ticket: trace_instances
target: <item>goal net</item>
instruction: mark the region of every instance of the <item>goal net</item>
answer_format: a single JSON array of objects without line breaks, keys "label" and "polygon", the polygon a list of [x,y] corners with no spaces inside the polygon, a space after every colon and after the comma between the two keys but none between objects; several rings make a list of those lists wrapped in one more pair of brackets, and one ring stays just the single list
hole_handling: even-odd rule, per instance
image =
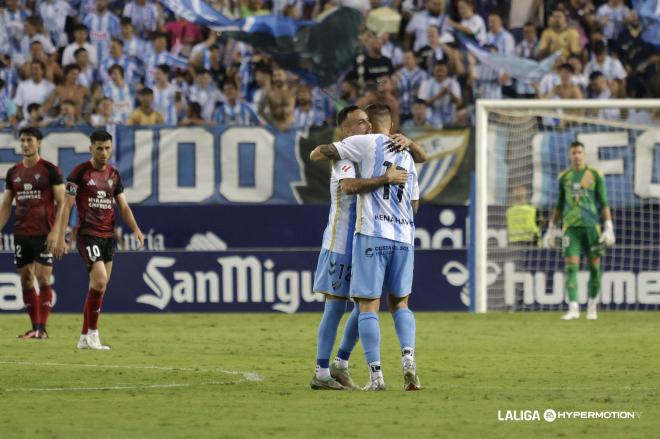
[{"label": "goal net", "polygon": [[[601,309],[659,309],[660,303],[660,154],[660,100],[519,101],[479,101],[477,105],[477,154],[475,216],[475,234],[473,243],[474,267],[473,274],[475,311],[558,310],[565,308],[564,263],[561,241],[553,249],[541,247],[542,236],[546,232],[558,194],[558,174],[569,166],[569,145],[576,140],[585,145],[586,164],[599,170],[604,178],[613,219],[616,244],[604,250],[599,301]],[[586,304],[589,274],[583,255],[578,279],[578,302]]]}]

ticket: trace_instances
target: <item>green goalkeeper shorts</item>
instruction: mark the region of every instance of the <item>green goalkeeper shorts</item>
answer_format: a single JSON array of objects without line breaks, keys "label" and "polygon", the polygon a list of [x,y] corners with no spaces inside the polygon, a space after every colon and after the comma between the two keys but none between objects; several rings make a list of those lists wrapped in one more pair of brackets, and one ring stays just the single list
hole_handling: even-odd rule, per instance
[{"label": "green goalkeeper shorts", "polygon": [[603,252],[603,245],[599,243],[600,233],[599,227],[568,227],[563,234],[563,252],[565,257],[574,256],[579,256],[584,253],[589,259],[593,259],[602,256]]}]

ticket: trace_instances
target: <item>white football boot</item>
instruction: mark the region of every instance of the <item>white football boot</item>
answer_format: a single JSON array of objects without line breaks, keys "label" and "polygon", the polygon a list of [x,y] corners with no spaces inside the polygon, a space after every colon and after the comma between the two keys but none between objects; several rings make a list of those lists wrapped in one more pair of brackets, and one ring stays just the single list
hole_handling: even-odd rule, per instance
[{"label": "white football boot", "polygon": [[561,318],[561,320],[570,320],[579,319],[580,316],[579,305],[577,302],[570,302],[569,304],[569,308],[568,312],[564,314]]},{"label": "white football boot", "polygon": [[87,335],[85,334],[81,334],[79,339],[77,343],[77,349],[89,349],[89,346],[87,342]]},{"label": "white football boot", "polygon": [[588,299],[587,308],[587,320],[597,320],[598,317],[597,312],[597,300],[594,298],[590,298]]},{"label": "white football boot", "polygon": [[98,330],[89,330],[86,339],[89,349],[100,350],[110,350],[110,347],[101,344]]}]

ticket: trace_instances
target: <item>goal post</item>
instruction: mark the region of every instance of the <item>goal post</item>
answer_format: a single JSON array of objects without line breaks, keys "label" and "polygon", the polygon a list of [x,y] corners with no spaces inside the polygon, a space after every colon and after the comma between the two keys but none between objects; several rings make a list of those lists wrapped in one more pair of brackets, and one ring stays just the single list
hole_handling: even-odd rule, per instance
[{"label": "goal post", "polygon": [[[474,302],[470,308],[478,313],[498,310],[513,311],[517,310],[562,309],[565,299],[561,282],[563,270],[561,247],[550,251],[539,247],[523,249],[510,243],[506,233],[505,211],[512,206],[512,188],[519,187],[521,192],[529,191],[529,202],[547,219],[556,199],[556,177],[568,161],[567,146],[575,139],[585,144],[588,165],[591,157],[604,176],[615,221],[617,245],[604,251],[604,273],[615,266],[622,273],[617,279],[609,277],[607,306],[630,309],[626,304],[637,303],[632,309],[660,309],[660,285],[657,292],[646,284],[660,282],[660,263],[657,269],[658,280],[649,268],[660,256],[660,210],[656,209],[660,201],[660,156],[654,146],[660,143],[660,99],[616,100],[478,100],[476,106],[476,150],[475,157],[476,189],[474,193],[474,231],[470,248],[474,268],[470,273]],[[546,231],[544,225],[540,224],[540,235]]]}]

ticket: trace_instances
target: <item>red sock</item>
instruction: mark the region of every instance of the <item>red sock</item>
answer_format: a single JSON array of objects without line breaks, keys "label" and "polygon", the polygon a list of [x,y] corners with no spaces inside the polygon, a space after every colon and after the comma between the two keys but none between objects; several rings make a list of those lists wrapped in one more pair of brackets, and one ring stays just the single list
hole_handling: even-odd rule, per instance
[{"label": "red sock", "polygon": [[88,325],[89,327],[88,318],[88,310],[87,312],[89,299],[89,293],[84,304],[83,309],[83,325],[81,333],[82,335],[86,335],[88,331]]},{"label": "red sock", "polygon": [[90,288],[87,299],[87,308],[88,329],[94,330],[98,329],[98,321],[101,309],[103,299],[103,295],[104,291],[95,290]]},{"label": "red sock", "polygon": [[30,317],[33,329],[37,328],[40,322],[39,309],[39,304],[38,297],[34,288],[31,288],[27,290],[23,290],[23,300],[27,311]]},{"label": "red sock", "polygon": [[48,319],[52,306],[52,300],[53,296],[52,289],[50,285],[40,285],[40,290],[38,298],[39,306],[40,318],[40,322],[43,328],[46,326]]}]

